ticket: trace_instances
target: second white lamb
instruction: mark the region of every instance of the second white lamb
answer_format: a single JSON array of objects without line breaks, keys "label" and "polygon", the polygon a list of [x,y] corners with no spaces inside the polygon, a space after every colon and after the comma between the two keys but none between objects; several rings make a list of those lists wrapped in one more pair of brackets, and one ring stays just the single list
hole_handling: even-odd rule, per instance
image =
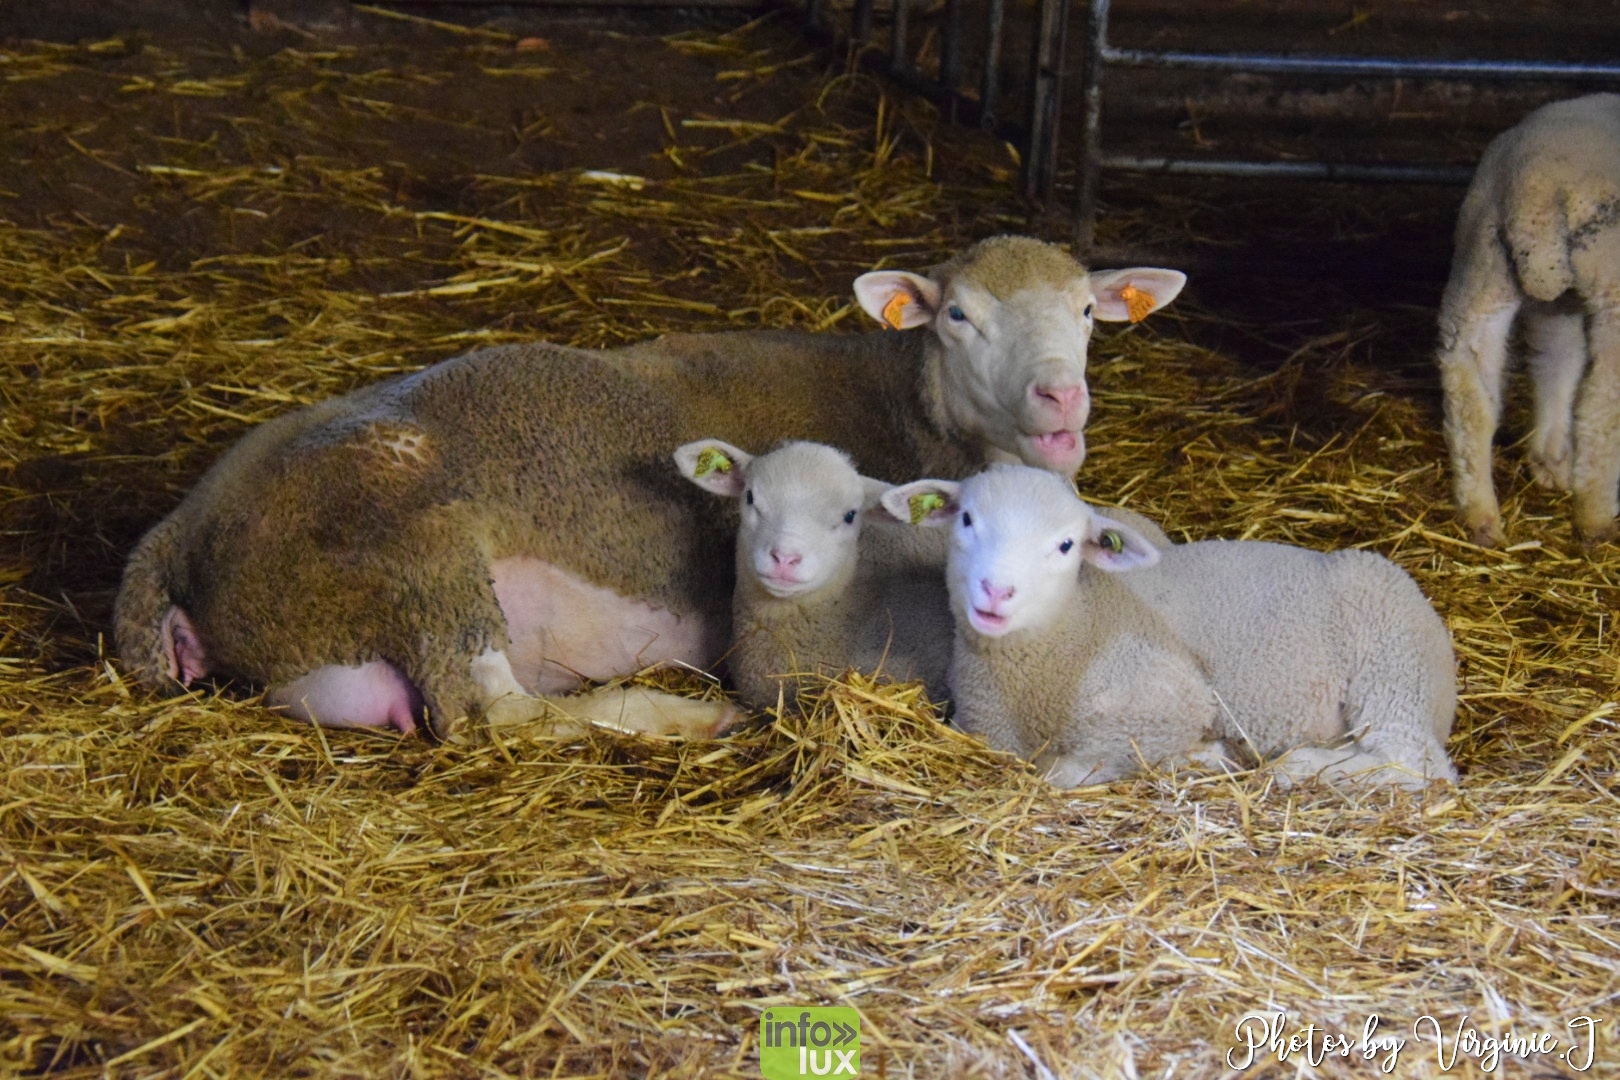
[{"label": "second white lamb", "polygon": [[1456,699],[1455,658],[1447,628],[1410,577],[1381,555],[1353,550],[1324,553],[1267,542],[1209,541],[1160,548],[1123,522],[1104,516],[1080,500],[1060,477],[1019,466],[998,466],[962,482],[926,480],[891,488],[881,500],[891,516],[950,528],[947,580],[957,631],[950,674],[957,725],[1033,762],[1058,786],[1100,783],[1175,759],[1278,759],[1281,779],[1355,780],[1412,787],[1457,778],[1444,746],[1452,726]]}]

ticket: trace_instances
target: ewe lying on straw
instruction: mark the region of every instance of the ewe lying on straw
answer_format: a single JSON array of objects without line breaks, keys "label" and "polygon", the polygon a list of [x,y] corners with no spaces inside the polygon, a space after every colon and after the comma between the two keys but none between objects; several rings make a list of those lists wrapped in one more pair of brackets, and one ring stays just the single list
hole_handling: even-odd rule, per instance
[{"label": "ewe lying on straw", "polygon": [[[710,666],[729,640],[728,525],[666,465],[671,446],[710,433],[753,446],[792,436],[865,447],[886,475],[963,475],[992,455],[1071,473],[1084,460],[1085,360],[1093,319],[1137,319],[1174,298],[1185,279],[1174,270],[1140,269],[1091,274],[1059,249],[1027,238],[988,239],[924,276],[890,271],[862,275],[855,290],[866,311],[909,334],[825,335],[771,332],[675,336],[606,353],[539,344],[486,349],[280,417],[246,436],[139,545],[127,566],[117,605],[116,631],[123,660],[144,682],[174,686],[216,673],[269,684],[271,703],[318,723],[412,729],[422,717],[442,736],[461,719],[495,710],[502,721],[549,716],[547,696],[664,661]],[[731,706],[615,687],[566,703],[566,713],[635,730],[711,734],[732,721]]]}]

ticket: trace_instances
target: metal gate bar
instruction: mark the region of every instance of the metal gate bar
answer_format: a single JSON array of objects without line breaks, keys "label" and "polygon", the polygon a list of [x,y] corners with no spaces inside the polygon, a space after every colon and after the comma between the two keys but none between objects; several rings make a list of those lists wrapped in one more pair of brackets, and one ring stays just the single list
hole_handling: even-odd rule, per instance
[{"label": "metal gate bar", "polygon": [[[884,72],[893,81],[940,104],[948,119],[981,126],[985,130],[1003,129],[1008,138],[1020,137],[1022,169],[1019,187],[1024,196],[1050,202],[1053,187],[1062,87],[1063,60],[1069,13],[1076,0],[1039,0],[1027,82],[1030,98],[1027,126],[1021,131],[1006,131],[1000,111],[1004,92],[998,72],[1004,42],[1005,0],[986,0],[983,37],[964,31],[966,3],[961,0],[945,0],[937,77],[919,69],[910,59],[912,0],[893,0],[886,53],[870,48],[874,32],[875,0],[853,0],[845,35],[829,11],[829,0],[802,0],[805,29],[809,35],[841,45],[847,41],[857,49],[863,62]],[[982,41],[983,72],[977,88],[964,85],[967,46]]]},{"label": "metal gate bar", "polygon": [[[1081,74],[1082,121],[1080,159],[1078,168],[1075,241],[1078,251],[1089,251],[1093,243],[1101,169],[1177,174],[1417,183],[1466,183],[1473,173],[1473,166],[1406,164],[1339,164],[1319,162],[1265,162],[1102,153],[1101,144],[1101,84],[1105,65],[1180,70],[1356,77],[1522,80],[1620,80],[1620,64],[1380,58],[1376,57],[1294,56],[1245,53],[1201,53],[1120,49],[1106,44],[1110,0],[1088,0]],[[1031,143],[1030,156],[1045,155],[1040,168],[1050,172],[1056,153],[1056,131],[1047,145]]]}]

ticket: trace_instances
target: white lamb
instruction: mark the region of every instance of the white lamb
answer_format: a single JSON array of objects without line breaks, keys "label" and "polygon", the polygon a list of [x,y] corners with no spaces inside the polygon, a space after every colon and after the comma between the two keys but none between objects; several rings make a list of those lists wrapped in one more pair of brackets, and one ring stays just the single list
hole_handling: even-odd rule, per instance
[{"label": "white lamb", "polygon": [[906,519],[926,508],[926,524],[953,526],[947,580],[957,631],[950,676],[958,726],[1032,761],[1060,786],[1102,782],[1133,773],[1144,762],[1215,757],[1231,749],[1245,759],[1282,758],[1283,779],[1360,777],[1374,783],[1419,786],[1432,779],[1456,779],[1444,748],[1455,710],[1455,663],[1448,631],[1410,577],[1376,554],[1351,550],[1325,554],[1274,543],[1209,541],[1158,549],[1128,525],[1100,514],[1078,499],[1061,477],[1019,466],[998,466],[961,483],[927,479],[893,488],[882,497],[889,514]]},{"label": "white lamb", "polygon": [[1620,94],[1598,94],[1544,106],[1492,141],[1481,160],[1459,214],[1454,261],[1441,305],[1439,363],[1445,394],[1445,425],[1458,515],[1478,543],[1496,547],[1506,540],[1492,478],[1492,439],[1499,425],[1509,336],[1516,317],[1521,314],[1536,398],[1527,454],[1534,478],[1543,486],[1573,492],[1575,527],[1588,544],[1614,537],[1620,479]]},{"label": "white lamb", "polygon": [[740,696],[756,709],[776,706],[780,690],[786,706],[795,707],[800,690],[848,670],[884,673],[899,681],[922,680],[931,699],[943,702],[952,640],[952,621],[943,580],[947,538],[934,530],[901,528],[884,519],[863,531],[864,517],[890,485],[861,476],[845,453],[820,443],[790,442],[758,458],[717,439],[688,442],[673,453],[680,472],[702,488],[743,503],[736,547],[736,586],[733,595],[733,645],[727,665]]}]

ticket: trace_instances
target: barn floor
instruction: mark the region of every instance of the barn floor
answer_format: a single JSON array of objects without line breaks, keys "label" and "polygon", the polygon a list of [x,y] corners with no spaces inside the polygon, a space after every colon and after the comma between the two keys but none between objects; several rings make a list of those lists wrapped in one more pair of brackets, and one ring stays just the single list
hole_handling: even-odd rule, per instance
[{"label": "barn floor", "polygon": [[[1533,488],[1515,450],[1502,454],[1499,477],[1514,547],[1475,549],[1450,519],[1431,331],[1458,193],[1109,178],[1100,230],[1105,256],[1154,256],[1195,276],[1169,312],[1098,339],[1085,492],[1156,516],[1176,538],[1251,537],[1379,550],[1413,573],[1454,631],[1464,685],[1452,751],[1463,782],[1419,796],[1276,790],[1267,774],[1162,776],[1063,793],[946,727],[911,688],[840,682],[812,717],[763,717],[724,741],[498,739],[462,747],[306,728],[271,716],[240,690],[161,699],[123,679],[104,635],[126,552],[245,428],[283,410],[486,344],[540,337],[598,347],[674,330],[792,326],[858,331],[848,282],[876,264],[918,268],[997,230],[1067,236],[1062,216],[1035,217],[1006,195],[1014,165],[1005,148],[862,76],[842,76],[775,19],[682,31],[569,22],[533,29],[460,29],[369,13],[334,39],[216,20],[122,31],[91,11],[73,45],[13,36],[0,57],[0,605],[0,1076],[755,1077],[762,1008],[837,1002],[861,1010],[863,1075],[890,1077],[1214,1077],[1246,1063],[1245,1016],[1281,1014],[1282,1043],[1255,1048],[1250,1075],[1576,1075],[1620,1075],[1619,663],[1614,638],[1620,550],[1580,551],[1561,499]],[[1480,1038],[1555,1038],[1522,1062],[1496,1062]],[[1361,1056],[1370,1019],[1405,1047]],[[47,34],[14,12],[0,34]],[[1287,1049],[1312,1024],[1318,1053]]]}]

